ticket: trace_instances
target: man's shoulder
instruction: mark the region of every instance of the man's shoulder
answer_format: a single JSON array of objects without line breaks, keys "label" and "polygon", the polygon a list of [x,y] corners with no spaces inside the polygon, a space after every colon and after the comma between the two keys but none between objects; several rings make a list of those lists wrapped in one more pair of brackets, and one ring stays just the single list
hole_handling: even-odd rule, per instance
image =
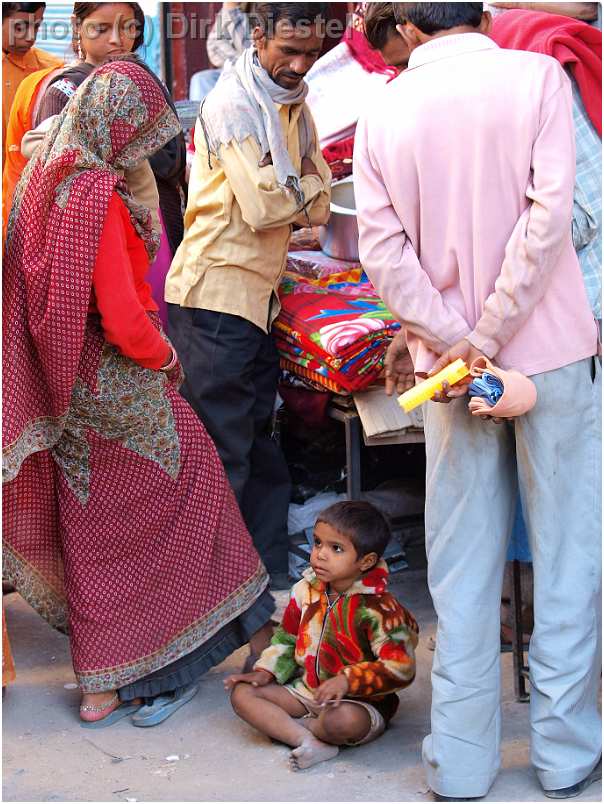
[{"label": "man's shoulder", "polygon": [[[499,80],[499,84],[506,93],[506,97],[511,96],[517,96],[526,100],[529,97],[546,101],[554,95],[562,87],[566,85],[570,86],[570,80],[558,60],[546,54],[519,50],[499,48],[496,52],[502,66]],[[517,92],[512,90],[517,87]]]},{"label": "man's shoulder", "polygon": [[520,69],[529,68],[537,72],[557,72],[562,69],[557,59],[547,54],[530,51],[504,48],[498,48],[495,52],[495,58],[500,59],[503,67],[516,66]]},{"label": "man's shoulder", "polygon": [[[499,68],[504,76],[511,70],[530,70],[536,73],[559,72],[561,68],[557,59],[543,53],[499,47],[495,47],[466,54],[457,55],[449,59],[437,60],[421,66],[407,69],[385,87],[385,91],[392,96],[397,93],[403,94],[410,91],[417,84],[424,92],[427,79],[431,84],[434,80],[434,72],[453,76],[457,75],[452,69],[454,61],[462,65],[466,55],[475,56],[479,61],[484,74],[490,76]],[[476,70],[477,62],[473,60],[468,63],[468,69]],[[422,70],[425,65],[431,67],[429,72]]]},{"label": "man's shoulder", "polygon": [[212,116],[218,114],[233,114],[233,112],[249,106],[249,98],[235,71],[231,70],[227,73],[222,75],[216,85],[209,93],[203,102],[201,108],[202,116]]},{"label": "man's shoulder", "polygon": [[34,47],[32,50],[41,68],[50,67],[58,67],[63,64],[63,60],[60,58],[40,48]]},{"label": "man's shoulder", "polygon": [[53,70],[58,68],[49,66],[36,71],[26,76],[20,83],[15,96],[14,104],[21,102],[23,98],[30,95],[44,80]]},{"label": "man's shoulder", "polygon": [[[567,78],[562,67],[556,59],[546,54],[502,48],[496,48],[480,52],[482,69],[477,79],[452,87],[456,94],[463,95],[465,86],[470,93],[485,90],[485,82],[491,89],[497,84],[522,90],[521,95],[525,89],[552,84],[560,85],[566,82]],[[419,68],[407,70],[386,86],[380,104],[378,99],[373,100],[373,108],[377,115],[391,113],[391,109],[400,106],[408,109],[413,104],[424,106],[427,96],[426,73]],[[431,68],[442,72],[443,78],[442,86],[435,86],[435,95],[449,91],[452,85],[448,78],[451,73],[451,65],[449,60],[444,59],[430,64]],[[435,75],[431,74],[430,85],[434,87]]]}]

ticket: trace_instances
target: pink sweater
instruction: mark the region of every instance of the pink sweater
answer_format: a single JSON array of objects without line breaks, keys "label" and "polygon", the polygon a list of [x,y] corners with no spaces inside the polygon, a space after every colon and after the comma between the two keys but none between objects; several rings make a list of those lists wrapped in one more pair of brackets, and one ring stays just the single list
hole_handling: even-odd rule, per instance
[{"label": "pink sweater", "polygon": [[552,370],[597,353],[597,333],[571,237],[575,157],[570,83],[556,60],[540,54],[499,49],[486,35],[468,33],[440,37],[414,50],[407,70],[390,83],[358,124],[354,152],[355,195],[359,221],[361,259],[367,273],[391,311],[404,324],[416,371],[428,371],[444,349],[464,337],[504,368],[515,368],[529,375]]}]

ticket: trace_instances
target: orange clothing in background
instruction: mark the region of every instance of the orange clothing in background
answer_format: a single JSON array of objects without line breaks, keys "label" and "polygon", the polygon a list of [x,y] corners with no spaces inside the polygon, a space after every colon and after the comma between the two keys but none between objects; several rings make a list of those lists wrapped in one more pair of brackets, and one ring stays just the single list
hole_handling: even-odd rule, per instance
[{"label": "orange clothing in background", "polygon": [[57,67],[62,64],[62,60],[34,46],[22,56],[3,52],[2,61],[2,129],[3,151],[3,166],[5,157],[6,132],[11,109],[18,87],[25,77],[32,73],[48,67]]},{"label": "orange clothing in background", "polygon": [[25,133],[33,128],[33,110],[38,93],[46,77],[58,67],[54,65],[38,71],[23,79],[15,94],[5,133],[4,146],[4,160],[2,183],[2,207],[3,239],[4,239],[14,191],[23,170],[27,163],[26,159],[21,153],[21,142]]},{"label": "orange clothing in background", "polygon": [[3,687],[15,680],[16,675],[10,646],[6,624],[4,609],[2,611],[2,685]]}]

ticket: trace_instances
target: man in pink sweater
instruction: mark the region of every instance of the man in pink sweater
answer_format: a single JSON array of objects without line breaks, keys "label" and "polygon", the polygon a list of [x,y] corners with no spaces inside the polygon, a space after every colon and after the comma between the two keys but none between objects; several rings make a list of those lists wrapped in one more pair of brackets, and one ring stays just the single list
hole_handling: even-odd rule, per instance
[{"label": "man in pink sweater", "polygon": [[488,792],[500,766],[499,610],[503,569],[519,483],[528,525],[535,576],[535,628],[530,648],[532,761],[546,795],[559,799],[575,795],[600,776],[601,728],[596,704],[600,669],[601,491],[600,380],[597,333],[571,236],[575,156],[570,82],[556,61],[540,54],[499,49],[487,36],[491,21],[480,3],[394,3],[399,31],[412,51],[408,69],[386,87],[356,127],[354,171],[362,263],[384,300],[403,324],[416,376],[462,357],[468,362],[482,353],[504,369],[514,368],[532,377],[538,391],[537,405],[526,415],[503,425],[470,416],[464,389],[452,389],[443,404],[427,403],[424,412],[427,456],[426,535],[428,579],[439,621],[432,677],[433,688],[431,734],[424,740],[423,755],[430,785],[437,798],[481,797]]}]

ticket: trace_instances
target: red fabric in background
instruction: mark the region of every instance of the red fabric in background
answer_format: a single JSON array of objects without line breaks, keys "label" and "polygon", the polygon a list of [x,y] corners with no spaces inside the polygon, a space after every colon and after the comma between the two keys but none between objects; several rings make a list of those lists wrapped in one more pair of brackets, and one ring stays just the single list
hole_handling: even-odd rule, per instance
[{"label": "red fabric in background", "polygon": [[279,393],[282,398],[287,409],[309,427],[319,429],[325,429],[329,424],[329,419],[327,415],[327,408],[332,396],[329,392],[287,386],[282,382],[279,387]]},{"label": "red fabric in background", "polygon": [[569,66],[578,85],[586,111],[601,139],[602,131],[602,35],[601,31],[581,21],[562,16],[546,13],[521,10],[510,10],[495,17],[491,34],[491,38],[501,47],[542,53],[553,57],[563,66]]},{"label": "red fabric in background", "polygon": [[323,155],[328,164],[348,158],[352,159],[354,144],[354,135],[326,146],[323,150]]},{"label": "red fabric in background", "polygon": [[338,180],[352,174],[352,161],[354,145],[354,135],[353,135],[326,146],[322,151],[324,157],[331,170],[332,174],[333,180]]}]

